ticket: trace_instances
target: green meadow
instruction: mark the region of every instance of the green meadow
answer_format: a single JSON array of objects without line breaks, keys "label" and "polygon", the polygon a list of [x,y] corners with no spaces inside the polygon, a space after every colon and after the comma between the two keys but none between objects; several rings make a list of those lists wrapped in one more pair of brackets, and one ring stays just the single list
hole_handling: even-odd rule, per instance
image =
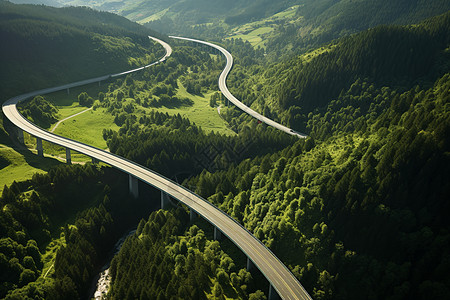
[{"label": "green meadow", "polygon": [[264,48],[266,47],[266,41],[269,36],[274,30],[280,21],[287,22],[291,23],[296,21],[296,12],[298,4],[278,13],[271,16],[258,21],[247,23],[238,27],[234,28],[231,32],[227,37],[227,39],[238,38],[250,42],[253,47],[255,48],[259,47]]}]

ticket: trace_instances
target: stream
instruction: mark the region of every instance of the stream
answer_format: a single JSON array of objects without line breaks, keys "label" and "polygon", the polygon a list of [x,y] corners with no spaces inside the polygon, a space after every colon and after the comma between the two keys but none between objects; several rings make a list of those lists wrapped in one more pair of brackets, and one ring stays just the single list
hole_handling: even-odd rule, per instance
[{"label": "stream", "polygon": [[112,250],[111,254],[106,263],[102,268],[100,273],[94,279],[92,291],[89,298],[97,300],[106,299],[106,295],[110,287],[111,279],[109,272],[110,264],[113,258],[119,251],[127,237],[135,233],[137,229],[133,229],[124,235],[117,241]]}]

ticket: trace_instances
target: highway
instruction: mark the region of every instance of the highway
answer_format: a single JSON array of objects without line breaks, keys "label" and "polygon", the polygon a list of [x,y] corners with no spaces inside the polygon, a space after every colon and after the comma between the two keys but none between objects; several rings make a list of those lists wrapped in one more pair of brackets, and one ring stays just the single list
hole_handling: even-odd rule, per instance
[{"label": "highway", "polygon": [[[14,125],[36,137],[81,153],[110,165],[164,192],[188,206],[217,228],[238,246],[265,276],[273,287],[283,299],[312,299],[292,273],[288,269],[268,248],[241,225],[222,211],[204,199],[184,187],[145,167],[116,155],[80,142],[57,135],[40,128],[33,124],[20,114],[17,108],[17,103],[35,96],[62,90],[73,87],[105,80],[114,77],[121,76],[131,73],[127,72],[103,76],[78,82],[32,92],[11,98],[4,103],[2,109],[4,114]],[[163,62],[172,52],[171,47],[161,40],[153,39],[163,45],[166,50],[165,56],[156,63]],[[137,71],[154,64],[132,70]]]},{"label": "highway", "polygon": [[252,116],[262,122],[266,124],[282,131],[288,134],[296,136],[300,138],[307,138],[307,134],[300,133],[294,130],[276,122],[262,115],[250,108],[234,97],[228,89],[226,82],[227,77],[233,65],[233,57],[227,50],[222,47],[212,43],[195,39],[182,37],[168,36],[171,38],[189,41],[202,44],[207,45],[216,49],[220,51],[226,58],[226,65],[219,78],[219,88],[224,96],[231,102],[240,109],[246,113]]}]

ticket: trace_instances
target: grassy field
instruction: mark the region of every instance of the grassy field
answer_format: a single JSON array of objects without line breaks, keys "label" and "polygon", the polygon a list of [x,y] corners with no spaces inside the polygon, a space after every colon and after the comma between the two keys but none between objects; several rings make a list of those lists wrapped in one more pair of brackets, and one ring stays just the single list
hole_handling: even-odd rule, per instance
[{"label": "grassy field", "polygon": [[[120,128],[114,123],[114,117],[101,107],[96,110],[91,110],[69,119],[61,123],[53,133],[102,149],[107,149],[107,145],[102,135],[103,129],[111,129],[116,131]],[[202,96],[189,94],[180,82],[178,83],[179,87],[177,91],[177,97],[193,99],[193,106],[185,106],[173,108],[164,107],[156,108],[146,108],[140,107],[142,113],[136,113],[137,117],[154,109],[172,115],[179,114],[190,119],[194,123],[202,127],[205,132],[209,132],[214,131],[223,134],[232,135],[236,134],[227,127],[227,123],[218,114],[217,109],[209,106],[210,97],[214,92],[208,93]],[[53,93],[45,97],[59,108],[58,117],[59,120],[63,119],[82,111],[87,108],[78,105],[77,96],[84,89],[74,90],[68,96],[66,92]],[[66,148],[43,141],[44,154],[65,162]],[[91,158],[79,153],[72,151],[71,156],[73,162],[82,163],[91,161]],[[35,153],[36,143],[35,138],[25,134],[25,144]],[[101,89],[95,86],[87,90],[88,94],[95,96]]]},{"label": "grassy field", "polygon": [[[95,110],[91,110],[65,121],[61,123],[55,131],[56,134],[79,141],[92,146],[102,149],[107,149],[106,141],[103,138],[102,133],[103,129],[109,129],[118,130],[119,128],[114,122],[114,117],[102,108]],[[64,111],[64,109],[60,109],[60,111]],[[86,108],[83,106],[82,110]]]},{"label": "grassy field", "polygon": [[51,167],[61,163],[60,161],[50,158],[40,158],[27,149],[14,149],[8,146],[0,144],[0,193],[3,191],[4,185],[10,185],[14,181],[23,181],[31,178],[34,173],[46,173]]},{"label": "grassy field", "polygon": [[222,134],[231,135],[235,134],[232,130],[227,127],[227,123],[222,119],[218,113],[217,108],[210,107],[209,103],[211,95],[216,92],[214,91],[210,92],[201,96],[189,94],[182,84],[178,82],[179,87],[176,95],[181,98],[188,98],[194,101],[194,105],[175,108],[166,108],[168,107],[154,108],[158,111],[174,115],[179,113],[182,117],[186,117],[197,125],[202,127],[205,132],[209,132],[214,131]]},{"label": "grassy field", "polygon": [[[44,141],[43,145],[45,158],[41,158],[36,155],[36,139],[24,132],[24,141],[28,149],[18,150],[13,149],[13,145],[9,141],[7,145],[0,144],[0,193],[5,185],[10,185],[14,180],[19,181],[30,179],[35,172],[43,173],[48,171],[50,167],[65,162],[66,154],[65,148]],[[118,131],[119,127],[114,122],[114,117],[101,107],[96,110],[90,110],[63,122],[56,128],[55,133],[102,149],[107,149],[106,141],[103,139],[102,132],[105,128]],[[189,94],[179,81],[177,96],[181,98],[188,98],[193,100],[193,105],[173,108],[164,107],[156,108],[141,108],[142,114],[154,109],[172,115],[179,114],[186,117],[199,126],[206,132],[214,131],[223,134],[232,135],[236,134],[227,127],[227,123],[219,115],[217,109],[209,106],[210,97],[214,92],[212,91],[201,96]],[[44,96],[59,108],[58,119],[61,120],[82,111],[87,108],[78,105],[77,98],[80,93],[86,91],[90,96],[97,98],[98,92],[105,91],[106,86],[90,85],[90,86],[71,89],[68,95],[66,90]],[[91,158],[79,153],[72,151],[71,156],[73,163],[82,163],[91,161]]]},{"label": "grassy field", "polygon": [[257,21],[244,24],[233,29],[226,39],[236,38],[240,38],[247,41],[251,43],[254,48],[260,47],[265,48],[266,47],[265,43],[270,34],[275,28],[280,21],[288,22],[289,23],[297,21],[296,12],[299,5],[296,5],[276,14],[264,19]]}]

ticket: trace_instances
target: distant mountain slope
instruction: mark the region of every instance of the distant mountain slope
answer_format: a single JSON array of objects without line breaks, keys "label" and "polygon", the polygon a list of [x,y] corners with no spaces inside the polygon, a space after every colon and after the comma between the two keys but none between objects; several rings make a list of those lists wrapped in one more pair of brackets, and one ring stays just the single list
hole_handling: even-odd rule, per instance
[{"label": "distant mountain slope", "polygon": [[17,4],[34,4],[39,5],[41,4],[49,6],[60,7],[62,6],[62,4],[56,0],[10,0],[10,2]]},{"label": "distant mountain slope", "polygon": [[343,38],[308,61],[303,57],[299,57],[274,67],[274,76],[280,84],[279,89],[272,95],[279,100],[279,105],[285,109],[289,109],[294,106],[300,107],[302,112],[307,114],[315,109],[323,108],[343,90],[347,89],[358,79],[368,80],[379,87],[386,86],[396,87],[400,89],[408,89],[417,84],[426,86],[428,82],[432,82],[449,70],[450,18],[450,12],[413,26],[380,26],[349,37]]},{"label": "distant mountain slope", "polygon": [[147,36],[158,34],[124,18],[110,13],[100,12],[87,8],[60,8],[32,5],[17,5],[4,1],[0,1],[0,63],[2,67],[0,75],[0,89],[2,93],[1,102],[15,94],[59,84],[101,75],[130,68],[129,57],[144,57],[160,48],[153,47]]},{"label": "distant mountain slope", "polygon": [[[55,0],[61,5],[83,5],[120,14],[131,20],[144,24],[148,27],[166,34],[170,34],[190,36],[211,40],[219,40],[248,23],[260,21],[261,32],[268,32],[264,37],[267,51],[272,59],[316,47],[331,40],[383,24],[413,24],[430,17],[444,13],[450,9],[450,1],[446,0],[287,0],[226,0],[126,0],[122,1],[104,0]],[[295,9],[297,13],[271,23],[265,19],[289,8]],[[251,26],[250,30],[258,30],[257,26]]]},{"label": "distant mountain slope", "polygon": [[297,13],[298,19],[293,23],[288,23],[281,25],[278,31],[278,36],[272,40],[268,47],[273,50],[285,50],[293,46],[296,48],[301,48],[309,46],[317,46],[325,42],[329,42],[333,39],[380,25],[385,24],[399,24],[403,25],[416,23],[433,16],[444,13],[450,9],[450,1],[442,0],[393,0],[389,1],[381,0],[305,0],[298,2],[303,4],[299,6]]}]

